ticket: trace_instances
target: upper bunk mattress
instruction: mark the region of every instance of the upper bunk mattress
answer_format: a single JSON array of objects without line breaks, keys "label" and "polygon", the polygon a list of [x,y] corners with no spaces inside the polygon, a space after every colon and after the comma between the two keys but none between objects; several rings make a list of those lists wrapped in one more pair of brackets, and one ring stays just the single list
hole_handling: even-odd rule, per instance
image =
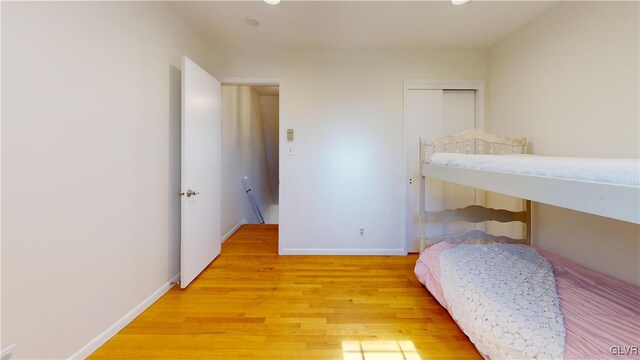
[{"label": "upper bunk mattress", "polygon": [[434,153],[429,160],[432,165],[438,165],[488,171],[492,171],[557,178],[630,186],[640,187],[640,159],[610,159],[588,158],[555,157],[547,156],[514,154],[510,155],[484,155],[453,153]]}]

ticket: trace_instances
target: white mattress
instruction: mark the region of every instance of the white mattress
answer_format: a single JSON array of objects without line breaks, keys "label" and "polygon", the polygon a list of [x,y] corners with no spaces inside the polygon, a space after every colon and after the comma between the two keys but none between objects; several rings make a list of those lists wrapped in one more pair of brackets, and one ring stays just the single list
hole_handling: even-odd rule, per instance
[{"label": "white mattress", "polygon": [[452,153],[434,153],[430,159],[430,164],[481,170],[504,172],[529,175],[605,183],[638,187],[640,183],[640,159],[612,159],[556,157],[532,155],[483,155]]}]

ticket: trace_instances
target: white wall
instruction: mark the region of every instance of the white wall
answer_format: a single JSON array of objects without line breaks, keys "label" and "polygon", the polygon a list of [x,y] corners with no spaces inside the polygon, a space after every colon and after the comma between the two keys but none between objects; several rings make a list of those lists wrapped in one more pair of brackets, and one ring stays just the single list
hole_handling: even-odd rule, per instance
[{"label": "white wall", "polygon": [[22,3],[2,2],[2,341],[3,347],[17,342],[17,358],[65,358],[76,352],[179,272],[179,206],[177,192],[179,187],[180,105],[180,55],[186,55],[206,66],[210,55],[207,46],[167,3],[106,2],[50,3]]},{"label": "white wall", "polygon": [[260,97],[250,86],[230,86],[222,85],[222,167],[223,171],[222,186],[222,236],[230,231],[241,221],[245,219],[250,223],[258,223],[257,216],[252,208],[242,182],[243,176],[248,176],[253,192],[263,213],[272,205],[269,174],[268,170]]},{"label": "white wall", "polygon": [[[562,2],[490,49],[489,62],[488,126],[490,131],[509,136],[527,136],[534,146],[534,153],[548,155],[639,158],[640,154],[640,11],[638,2]],[[533,209],[533,240],[536,245],[587,266],[635,284],[640,284],[640,226],[536,203]],[[493,206],[510,205],[510,200],[490,196],[489,200]]]},{"label": "white wall", "polygon": [[279,96],[268,96],[262,95],[260,98],[263,122],[267,160],[270,182],[270,186],[273,204],[278,205],[279,191],[279,104]]},{"label": "white wall", "polygon": [[[295,156],[281,157],[280,200],[280,249],[282,253],[348,253],[355,254],[402,253],[404,223],[402,219],[405,191],[403,163],[403,78],[420,78],[485,79],[487,52],[479,50],[401,50],[329,49],[303,50],[217,49],[212,67],[220,77],[278,77],[284,80],[280,93],[283,104],[279,111],[285,126],[295,130]],[[366,237],[358,237],[359,227],[365,227]],[[280,129],[280,141],[284,142],[284,130]]]}]

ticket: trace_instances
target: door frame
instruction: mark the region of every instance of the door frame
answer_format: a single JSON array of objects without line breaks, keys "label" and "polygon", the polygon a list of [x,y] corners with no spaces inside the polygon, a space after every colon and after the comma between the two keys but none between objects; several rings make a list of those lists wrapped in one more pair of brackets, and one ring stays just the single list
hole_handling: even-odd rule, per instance
[{"label": "door frame", "polygon": [[[408,253],[409,245],[409,241],[407,232],[408,218],[407,208],[409,199],[408,188],[408,159],[407,143],[406,139],[408,130],[408,123],[407,119],[408,113],[408,91],[413,90],[475,90],[476,120],[476,129],[485,130],[485,84],[484,80],[434,79],[404,79],[403,104],[403,181],[403,191],[402,230],[403,248],[405,253]],[[485,201],[484,196],[484,191],[476,189],[476,203],[484,205]]]},{"label": "door frame", "polygon": [[219,77],[222,86],[278,86],[279,90],[279,101],[278,142],[278,160],[279,164],[278,181],[278,254],[282,255],[282,246],[285,232],[281,230],[285,227],[284,203],[283,180],[284,166],[284,160],[286,153],[285,147],[286,143],[285,114],[283,105],[284,83],[283,78],[251,77]]}]

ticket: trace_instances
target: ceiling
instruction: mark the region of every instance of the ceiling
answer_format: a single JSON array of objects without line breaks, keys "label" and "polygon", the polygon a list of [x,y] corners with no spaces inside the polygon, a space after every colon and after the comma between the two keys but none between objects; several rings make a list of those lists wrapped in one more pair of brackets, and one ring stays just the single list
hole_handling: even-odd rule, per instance
[{"label": "ceiling", "polygon": [[[300,48],[456,48],[481,49],[489,47],[556,4],[551,1],[472,1],[462,6],[454,6],[448,1],[301,1],[283,0],[280,5],[273,6],[260,1],[179,1],[171,3],[179,13],[203,35],[219,47]],[[259,21],[258,27],[247,24],[246,17],[253,17]]]}]

